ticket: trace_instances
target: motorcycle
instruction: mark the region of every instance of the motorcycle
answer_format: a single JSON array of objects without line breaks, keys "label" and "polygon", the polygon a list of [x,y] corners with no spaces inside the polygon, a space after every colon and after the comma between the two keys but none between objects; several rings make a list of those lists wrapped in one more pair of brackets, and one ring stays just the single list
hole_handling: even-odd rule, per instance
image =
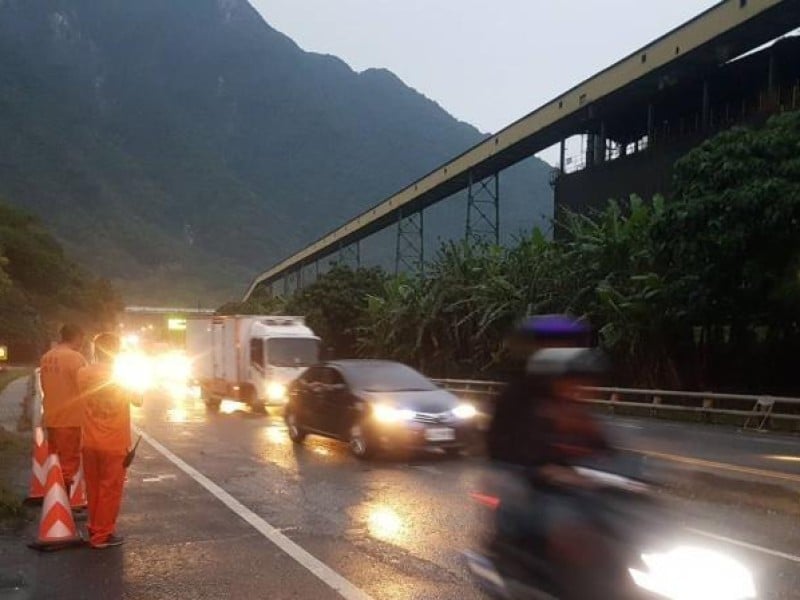
[{"label": "motorcycle", "polygon": [[[481,551],[465,552],[468,567],[479,584],[494,597],[506,600],[568,600],[591,598],[635,600],[751,600],[757,597],[754,581],[748,569],[736,560],[714,551],[682,543],[676,538],[675,529],[650,485],[638,480],[592,468],[572,467],[587,485],[531,496],[543,500],[543,506],[532,506],[530,510],[544,510],[548,515],[548,507],[579,517],[578,527],[581,537],[571,539],[583,559],[576,560],[554,558],[561,555],[549,551],[553,539],[512,539],[494,530]],[[502,508],[500,495],[476,492],[472,498],[492,514],[491,521],[496,523],[498,513]],[[554,537],[556,545],[577,528],[575,519],[564,530],[557,528],[549,537]]]}]

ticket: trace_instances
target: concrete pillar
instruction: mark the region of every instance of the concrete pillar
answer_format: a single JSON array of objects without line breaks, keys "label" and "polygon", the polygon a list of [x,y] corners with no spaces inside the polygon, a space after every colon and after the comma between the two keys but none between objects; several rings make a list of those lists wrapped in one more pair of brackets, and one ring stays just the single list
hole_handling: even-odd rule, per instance
[{"label": "concrete pillar", "polygon": [[710,93],[708,81],[704,81],[702,88],[702,97],[701,120],[702,129],[705,130],[709,128],[710,122]]},{"label": "concrete pillar", "polygon": [[559,168],[562,174],[565,170],[565,140],[562,139],[560,143],[559,152]]}]

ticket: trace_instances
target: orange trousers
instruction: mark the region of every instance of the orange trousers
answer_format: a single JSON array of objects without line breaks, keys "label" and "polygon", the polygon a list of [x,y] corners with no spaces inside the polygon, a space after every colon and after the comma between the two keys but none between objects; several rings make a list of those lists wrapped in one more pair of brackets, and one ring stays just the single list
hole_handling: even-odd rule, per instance
[{"label": "orange trousers", "polygon": [[87,491],[88,509],[88,530],[90,538],[90,544],[95,545],[105,542],[108,537],[115,533],[117,519],[121,505],[126,471],[122,464],[126,453],[111,452],[90,448],[83,448],[83,464]]},{"label": "orange trousers", "polygon": [[81,455],[81,427],[47,427],[47,434],[48,448],[50,453],[57,454],[59,459],[67,492],[69,494],[72,483],[80,467]]}]

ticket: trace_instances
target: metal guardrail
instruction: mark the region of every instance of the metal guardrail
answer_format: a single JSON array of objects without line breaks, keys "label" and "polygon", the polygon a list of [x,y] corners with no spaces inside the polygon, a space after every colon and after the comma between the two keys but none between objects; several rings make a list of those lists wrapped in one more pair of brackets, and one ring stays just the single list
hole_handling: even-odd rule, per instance
[{"label": "metal guardrail", "polygon": [[[613,412],[616,408],[645,409],[650,416],[686,414],[696,414],[703,420],[708,420],[715,415],[744,419],[744,427],[763,430],[775,421],[800,423],[800,398],[775,396],[665,390],[612,387],[589,387],[584,390],[593,395],[582,400],[588,403],[607,408]],[[452,392],[472,398],[484,404],[491,403],[494,397],[504,386],[502,382],[473,380],[435,379],[436,383]],[[797,406],[796,412],[780,412],[776,409],[790,409]]]}]

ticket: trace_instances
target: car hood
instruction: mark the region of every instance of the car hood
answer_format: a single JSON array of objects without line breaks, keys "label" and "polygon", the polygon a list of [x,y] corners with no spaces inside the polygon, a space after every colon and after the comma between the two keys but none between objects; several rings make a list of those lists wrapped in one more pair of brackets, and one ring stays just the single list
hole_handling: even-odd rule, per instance
[{"label": "car hood", "polygon": [[405,391],[383,392],[361,392],[361,396],[368,401],[385,403],[400,409],[412,410],[416,412],[437,414],[451,410],[459,404],[459,400],[453,393],[439,389],[431,391]]}]

